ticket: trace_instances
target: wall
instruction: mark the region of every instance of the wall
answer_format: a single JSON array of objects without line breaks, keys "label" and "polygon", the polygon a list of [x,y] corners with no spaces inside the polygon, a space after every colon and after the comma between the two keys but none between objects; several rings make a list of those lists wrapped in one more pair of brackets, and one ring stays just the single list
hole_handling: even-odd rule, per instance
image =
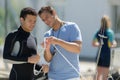
[{"label": "wall", "polygon": [[69,21],[73,21],[77,23],[79,26],[81,30],[83,39],[83,46],[80,56],[84,58],[84,57],[87,58],[94,59],[96,55],[97,48],[92,47],[91,43],[95,32],[97,31],[95,30],[98,30],[100,26],[100,20],[103,15],[106,14],[110,16],[112,16],[111,9],[111,7],[108,1],[106,0],[89,0],[91,1],[87,0],[66,0],[65,13],[65,20]]},{"label": "wall", "polygon": [[[97,29],[98,30],[100,26],[100,20],[103,15],[106,14],[111,17],[112,21],[114,18],[114,11],[109,1],[107,0],[89,0],[91,1],[87,0],[58,0],[57,2],[54,0],[41,0],[36,4],[38,5],[37,8],[39,10],[41,6],[47,5],[51,5],[56,6],[58,10],[57,11],[57,12],[60,16],[60,18],[66,21],[72,21],[77,23],[81,30],[83,39],[83,45],[82,50],[80,56],[80,58],[95,59],[96,55],[97,48],[93,47],[91,43],[94,35]],[[40,20],[38,20],[36,29],[37,31],[35,32],[37,32],[36,36],[38,37],[38,41],[42,42],[43,38],[43,34],[47,29],[45,24]],[[62,13],[64,14],[61,14]]]}]

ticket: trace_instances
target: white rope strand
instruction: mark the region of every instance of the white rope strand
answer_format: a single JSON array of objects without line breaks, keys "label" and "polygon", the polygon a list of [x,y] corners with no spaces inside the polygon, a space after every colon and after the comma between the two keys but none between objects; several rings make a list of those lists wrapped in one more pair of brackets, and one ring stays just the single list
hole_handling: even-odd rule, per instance
[{"label": "white rope strand", "polygon": [[77,73],[78,74],[82,77],[80,78],[83,78],[83,80],[86,80],[79,72],[68,59],[59,51],[61,50],[57,50],[59,49],[54,45],[53,44],[54,47],[58,52],[65,60]]},{"label": "white rope strand", "polygon": [[[40,70],[36,70],[36,67],[37,63],[35,64],[34,65],[33,69],[34,75],[37,75],[35,76],[39,75],[43,68],[43,65],[42,68]],[[44,47],[43,50],[40,51],[42,53],[46,50],[45,49]],[[38,65],[40,66],[39,63]],[[45,73],[44,72],[44,74],[45,74]],[[39,52],[39,51],[38,51],[38,52]]]},{"label": "white rope strand", "polygon": [[43,68],[43,65],[40,70],[36,70],[35,67],[37,65],[34,65],[34,75],[39,75],[40,71],[41,72]]}]

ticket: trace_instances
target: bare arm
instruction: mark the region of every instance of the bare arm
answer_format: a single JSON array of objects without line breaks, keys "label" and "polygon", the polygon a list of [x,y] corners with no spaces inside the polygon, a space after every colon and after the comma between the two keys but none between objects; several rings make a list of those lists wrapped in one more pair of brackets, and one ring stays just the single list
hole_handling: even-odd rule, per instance
[{"label": "bare arm", "polygon": [[29,57],[28,58],[28,63],[35,63],[39,62],[40,58],[41,57],[37,54],[38,55],[33,55]]},{"label": "bare arm", "polygon": [[80,53],[82,45],[82,42],[79,41],[69,42],[59,39],[57,39],[56,44],[62,47],[68,51],[75,53]]},{"label": "bare arm", "polygon": [[110,47],[113,48],[117,46],[117,42],[114,40],[111,44],[110,42]]},{"label": "bare arm", "polygon": [[100,45],[101,44],[97,41],[94,41],[93,39],[92,45],[95,47],[99,47]]},{"label": "bare arm", "polygon": [[53,56],[52,55],[50,51],[45,51],[44,53],[44,57],[47,62],[50,62],[51,61]]},{"label": "bare arm", "polygon": [[48,62],[50,62],[51,61],[53,56],[50,51],[50,45],[54,44],[57,45],[58,45],[70,52],[76,53],[79,54],[82,46],[82,42],[78,41],[70,42],[65,41],[52,36],[47,38],[46,39],[46,47],[44,55],[45,60]]},{"label": "bare arm", "polygon": [[52,36],[48,38],[48,40],[51,44],[55,44],[60,46],[68,51],[75,53],[80,53],[81,48],[82,46],[82,42],[78,41],[70,42],[65,41],[61,39],[59,39],[55,37]]},{"label": "bare arm", "polygon": [[[43,47],[45,47],[44,56],[45,60],[48,62],[50,62],[51,61],[53,56],[51,52],[50,51],[50,44],[51,46],[50,42],[48,42],[47,38],[44,45],[44,43],[43,42]],[[45,44],[47,46],[44,46]]]}]

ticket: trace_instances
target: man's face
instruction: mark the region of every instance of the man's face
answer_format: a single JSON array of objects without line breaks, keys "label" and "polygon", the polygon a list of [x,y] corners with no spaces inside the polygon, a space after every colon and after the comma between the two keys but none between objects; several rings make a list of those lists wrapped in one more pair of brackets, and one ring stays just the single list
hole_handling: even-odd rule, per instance
[{"label": "man's face", "polygon": [[41,20],[42,18],[42,21],[46,22],[44,23],[51,27],[53,27],[55,24],[55,15],[53,15],[47,12],[43,12],[40,16]]},{"label": "man's face", "polygon": [[20,18],[22,26],[23,29],[28,32],[32,31],[35,25],[37,16],[32,15],[28,15],[24,18],[26,19]]}]

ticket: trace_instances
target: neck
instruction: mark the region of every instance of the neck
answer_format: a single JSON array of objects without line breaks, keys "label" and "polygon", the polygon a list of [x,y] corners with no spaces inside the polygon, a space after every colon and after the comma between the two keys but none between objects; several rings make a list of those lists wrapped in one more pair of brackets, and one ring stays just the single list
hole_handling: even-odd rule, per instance
[{"label": "neck", "polygon": [[55,30],[55,31],[59,29],[63,24],[63,21],[59,19],[60,20],[56,20],[54,27],[53,25],[53,30]]},{"label": "neck", "polygon": [[29,31],[28,31],[25,27],[21,25],[22,29],[26,32],[31,32]]}]

